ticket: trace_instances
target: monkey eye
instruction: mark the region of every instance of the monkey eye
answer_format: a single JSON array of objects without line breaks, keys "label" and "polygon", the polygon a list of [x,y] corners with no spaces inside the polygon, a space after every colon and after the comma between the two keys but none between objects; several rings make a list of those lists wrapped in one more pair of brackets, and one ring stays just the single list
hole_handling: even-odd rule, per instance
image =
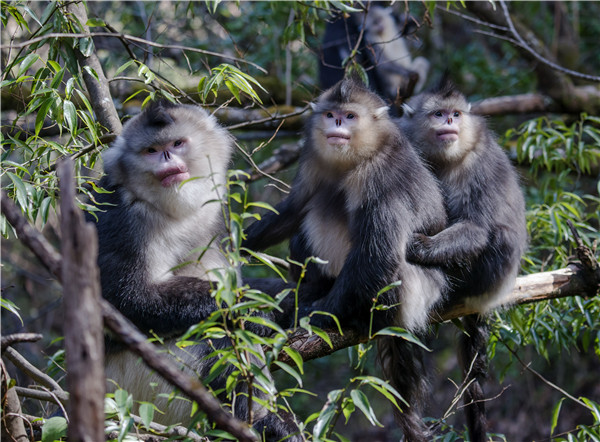
[{"label": "monkey eye", "polygon": [[182,145],[183,143],[183,141],[181,140],[177,140],[173,143],[174,147],[178,147]]},{"label": "monkey eye", "polygon": [[348,114],[347,115],[347,119],[354,119],[355,117],[355,115],[351,113],[350,113]]},{"label": "monkey eye", "polygon": [[455,111],[453,115],[453,117],[457,118],[461,116],[461,113],[459,111]]},{"label": "monkey eye", "polygon": [[443,112],[438,110],[439,111],[435,111],[433,115],[437,117],[441,117],[443,116]]},{"label": "monkey eye", "polygon": [[146,149],[146,153],[151,154],[159,152],[156,150],[158,149],[152,148],[154,147],[150,147]]},{"label": "monkey eye", "polygon": [[333,118],[333,114],[331,112],[327,112],[326,114],[326,118]]}]

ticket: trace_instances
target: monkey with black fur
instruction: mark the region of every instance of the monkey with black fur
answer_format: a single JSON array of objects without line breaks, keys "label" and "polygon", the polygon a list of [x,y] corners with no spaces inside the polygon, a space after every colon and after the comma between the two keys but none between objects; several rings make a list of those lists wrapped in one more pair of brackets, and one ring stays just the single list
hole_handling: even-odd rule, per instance
[{"label": "monkey with black fur", "polygon": [[[227,259],[219,248],[225,229],[222,203],[225,192],[226,174],[232,151],[232,139],[228,132],[217,124],[216,119],[197,106],[171,104],[165,100],[151,104],[124,125],[123,132],[103,156],[106,175],[99,184],[109,193],[96,193],[94,202],[98,210],[86,217],[96,224],[99,240],[99,263],[103,296],[144,332],[153,332],[165,338],[170,349],[203,378],[207,376],[212,365],[211,361],[204,358],[213,351],[209,344],[202,342],[182,350],[173,345],[174,337],[206,318],[218,308],[210,292],[217,279],[216,273],[228,267]],[[191,403],[183,400],[167,401],[164,394],[173,390],[166,383],[140,363],[136,357],[123,349],[113,348],[106,356],[106,375],[139,400],[153,402],[167,413],[158,415],[156,420],[168,424],[190,422]],[[299,431],[289,415],[285,421],[254,402],[255,428],[269,440],[277,440]],[[284,283],[253,281],[253,287],[273,294],[284,288]],[[245,399],[237,398],[234,412],[239,419],[247,419],[250,413]],[[278,323],[288,323],[289,310],[269,314],[269,318]],[[212,382],[211,387],[216,390],[224,387],[225,375]],[[248,328],[260,335],[270,332],[248,322]],[[226,341],[212,340],[216,348],[228,345]],[[298,434],[287,440],[303,440]],[[152,382],[159,384],[155,389],[149,387]],[[254,395],[265,395],[257,390]]]},{"label": "monkey with black fur", "polygon": [[[446,220],[442,197],[435,179],[390,117],[385,102],[356,79],[345,79],[323,93],[313,106],[313,113],[306,128],[304,147],[300,157],[299,169],[288,197],[276,206],[277,213],[270,212],[249,227],[243,245],[251,249],[263,249],[292,236],[291,257],[299,261],[308,256],[317,256],[328,263],[311,265],[306,277],[311,281],[321,282],[328,294],[310,305],[306,311],[324,311],[334,314],[343,325],[357,328],[364,333],[369,331],[370,315],[374,315],[374,330],[391,325],[399,325],[415,332],[421,332],[427,325],[431,308],[442,300],[447,285],[443,271],[432,266],[413,265],[406,260],[407,245],[415,233],[432,236],[445,229]],[[397,416],[407,438],[414,441],[427,440],[427,432],[419,417],[419,399],[423,392],[425,380],[415,346],[394,338],[380,338],[378,342],[385,375],[411,405]],[[313,316],[311,322],[324,327],[332,324],[327,317]],[[379,295],[384,288],[399,280],[401,284]],[[372,311],[375,303],[386,305],[389,309]]]},{"label": "monkey with black fur", "polygon": [[[405,115],[398,121],[401,127],[432,169],[441,184],[449,224],[446,229],[434,235],[416,233],[408,251],[409,261],[416,263],[444,267],[449,278],[450,291],[444,305],[462,303],[483,314],[504,303],[505,297],[513,288],[527,240],[524,198],[519,186],[517,173],[482,117],[472,114],[467,100],[449,81],[443,80],[434,90],[412,97],[404,107]],[[485,377],[487,370],[486,347],[489,328],[481,315],[471,315],[462,319],[466,333],[461,340],[460,359],[467,383],[471,382],[465,396],[467,418],[471,441],[486,441],[485,401],[480,383]]]}]

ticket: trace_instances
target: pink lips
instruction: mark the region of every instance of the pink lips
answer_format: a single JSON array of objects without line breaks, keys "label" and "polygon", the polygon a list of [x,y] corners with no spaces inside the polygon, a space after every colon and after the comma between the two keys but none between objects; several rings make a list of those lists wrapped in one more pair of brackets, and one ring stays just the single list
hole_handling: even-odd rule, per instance
[{"label": "pink lips", "polygon": [[457,132],[453,130],[440,130],[442,131],[438,131],[436,135],[440,139],[444,141],[454,141],[458,140],[458,132]]},{"label": "pink lips", "polygon": [[327,136],[327,140],[328,144],[333,145],[337,145],[348,144],[350,139],[350,136],[344,133],[331,133],[331,134]]},{"label": "pink lips", "polygon": [[182,182],[190,178],[190,174],[185,166],[177,167],[169,168],[157,173],[156,177],[160,180],[163,187],[168,187]]}]

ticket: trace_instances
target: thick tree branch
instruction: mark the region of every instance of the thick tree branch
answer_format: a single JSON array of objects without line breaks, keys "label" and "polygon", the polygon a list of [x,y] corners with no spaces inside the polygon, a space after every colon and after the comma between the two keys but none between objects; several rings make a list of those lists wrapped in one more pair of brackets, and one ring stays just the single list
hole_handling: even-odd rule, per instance
[{"label": "thick tree branch", "polygon": [[[590,281],[589,274],[586,269],[575,265],[571,265],[566,268],[550,272],[537,273],[517,278],[515,287],[501,308],[508,308],[517,305],[571,296],[593,296],[598,295],[600,288],[600,280]],[[305,361],[326,356],[340,350],[368,340],[367,336],[361,336],[354,330],[343,330],[343,336],[336,331],[328,331],[329,338],[333,341],[332,347],[316,335],[310,335],[305,331],[299,328],[290,338],[291,344],[302,356]],[[439,313],[436,317],[432,317],[431,322],[434,323],[447,321],[478,312],[463,305],[457,305],[451,309]],[[282,352],[279,359],[288,363],[293,362]]]},{"label": "thick tree branch", "polygon": [[61,223],[62,272],[62,280],[69,282],[63,285],[64,325],[65,347],[67,371],[66,382],[70,397],[68,412],[70,420],[68,430],[69,439],[77,441],[87,441],[102,440],[104,436],[104,400],[105,392],[103,327],[99,304],[101,298],[100,277],[97,263],[98,243],[95,227],[85,222],[83,214],[75,205],[75,183],[72,160],[64,160],[59,164]]}]

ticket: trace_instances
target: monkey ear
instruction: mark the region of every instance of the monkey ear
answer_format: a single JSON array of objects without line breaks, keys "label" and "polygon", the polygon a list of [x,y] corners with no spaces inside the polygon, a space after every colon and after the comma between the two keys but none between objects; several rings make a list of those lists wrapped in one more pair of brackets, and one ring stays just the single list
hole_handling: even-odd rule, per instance
[{"label": "monkey ear", "polygon": [[317,109],[317,104],[313,102],[310,102],[309,105],[310,106],[312,111],[315,112]]},{"label": "monkey ear", "polygon": [[415,113],[415,109],[406,103],[404,103],[400,106],[403,110],[403,114],[408,117],[412,117]]},{"label": "monkey ear", "polygon": [[386,115],[389,109],[389,107],[387,106],[383,106],[378,108],[377,108],[374,113],[374,118],[376,119],[380,118],[385,115]]},{"label": "monkey ear", "polygon": [[471,103],[468,103],[467,109],[467,113],[468,111],[470,114],[472,105]]}]

